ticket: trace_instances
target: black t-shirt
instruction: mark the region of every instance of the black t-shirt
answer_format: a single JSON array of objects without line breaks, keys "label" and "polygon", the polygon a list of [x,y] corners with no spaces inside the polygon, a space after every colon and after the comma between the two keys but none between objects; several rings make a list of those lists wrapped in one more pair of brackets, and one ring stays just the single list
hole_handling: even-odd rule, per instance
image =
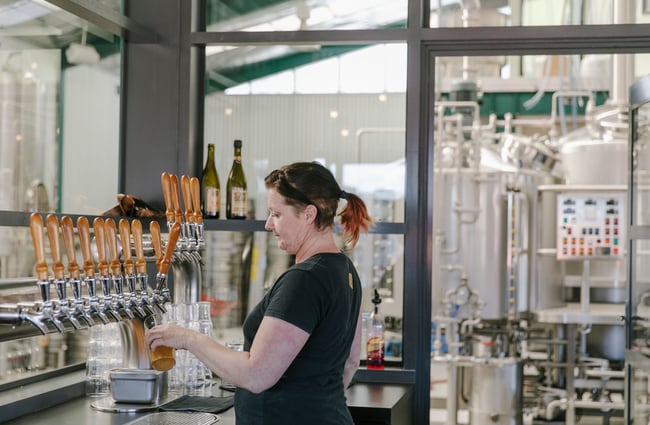
[{"label": "black t-shirt", "polygon": [[[281,378],[273,387],[259,394],[254,394],[239,387],[235,392],[236,425],[353,424],[352,418],[347,408],[343,383],[343,371],[355,333],[361,300],[361,286],[357,272],[348,257],[341,253],[320,253],[291,267],[281,275],[269,291],[247,317],[243,326],[245,351],[249,351],[263,317],[267,315],[281,319],[297,326],[310,334],[306,344]],[[278,344],[283,339],[278,335]]]}]

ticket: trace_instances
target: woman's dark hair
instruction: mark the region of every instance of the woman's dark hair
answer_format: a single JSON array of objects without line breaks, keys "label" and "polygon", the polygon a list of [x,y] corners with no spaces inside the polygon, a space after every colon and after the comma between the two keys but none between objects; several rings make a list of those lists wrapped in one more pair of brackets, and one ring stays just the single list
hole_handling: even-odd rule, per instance
[{"label": "woman's dark hair", "polygon": [[299,209],[308,205],[313,205],[317,208],[316,224],[319,229],[333,226],[338,204],[341,197],[348,202],[340,214],[344,235],[351,246],[355,245],[359,238],[361,230],[367,232],[372,221],[368,213],[364,201],[356,195],[342,190],[333,175],[327,168],[316,162],[296,162],[282,167],[271,172],[265,179],[265,188],[275,190],[286,199],[287,204]]}]

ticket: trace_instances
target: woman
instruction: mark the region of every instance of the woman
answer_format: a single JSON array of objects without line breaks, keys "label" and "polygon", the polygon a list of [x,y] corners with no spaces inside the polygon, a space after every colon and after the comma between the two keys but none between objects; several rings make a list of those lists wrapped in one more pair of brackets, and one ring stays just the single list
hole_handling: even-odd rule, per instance
[{"label": "woman", "polygon": [[333,231],[334,221],[340,198],[348,202],[340,214],[344,235],[351,246],[357,243],[361,231],[367,231],[371,221],[364,203],[358,196],[342,191],[330,171],[318,163],[301,162],[288,165],[270,173],[266,178],[268,217],[264,228],[274,234],[281,249],[295,256],[295,264],[280,276],[262,300],[249,314],[243,324],[244,352],[229,350],[207,336],[170,324],[155,327],[147,334],[147,343],[152,349],[160,345],[189,350],[215,373],[238,387],[235,394],[236,425],[297,424],[353,424],[352,419],[346,405],[345,392],[359,364],[361,327],[359,318],[361,287],[357,273],[352,263],[336,245]]}]

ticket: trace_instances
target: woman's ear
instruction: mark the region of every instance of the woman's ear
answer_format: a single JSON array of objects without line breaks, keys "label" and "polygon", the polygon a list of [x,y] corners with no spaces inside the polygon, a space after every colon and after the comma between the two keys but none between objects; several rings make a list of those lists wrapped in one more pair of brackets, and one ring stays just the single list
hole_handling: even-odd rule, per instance
[{"label": "woman's ear", "polygon": [[306,206],[304,211],[305,217],[308,223],[309,224],[313,223],[315,219],[318,212],[317,208],[313,205],[311,204]]}]

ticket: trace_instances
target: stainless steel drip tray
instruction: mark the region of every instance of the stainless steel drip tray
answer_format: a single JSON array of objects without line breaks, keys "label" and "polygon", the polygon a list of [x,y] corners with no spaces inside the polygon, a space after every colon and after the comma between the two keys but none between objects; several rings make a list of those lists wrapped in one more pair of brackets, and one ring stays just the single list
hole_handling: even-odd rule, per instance
[{"label": "stainless steel drip tray", "polygon": [[105,412],[116,413],[137,413],[157,410],[160,406],[177,398],[177,396],[169,396],[155,403],[146,404],[140,403],[132,403],[116,402],[110,395],[99,399],[91,403],[91,407],[96,410]]},{"label": "stainless steel drip tray", "polygon": [[207,425],[217,423],[220,419],[218,416],[210,413],[190,412],[159,412],[150,414],[126,423],[125,425]]}]

